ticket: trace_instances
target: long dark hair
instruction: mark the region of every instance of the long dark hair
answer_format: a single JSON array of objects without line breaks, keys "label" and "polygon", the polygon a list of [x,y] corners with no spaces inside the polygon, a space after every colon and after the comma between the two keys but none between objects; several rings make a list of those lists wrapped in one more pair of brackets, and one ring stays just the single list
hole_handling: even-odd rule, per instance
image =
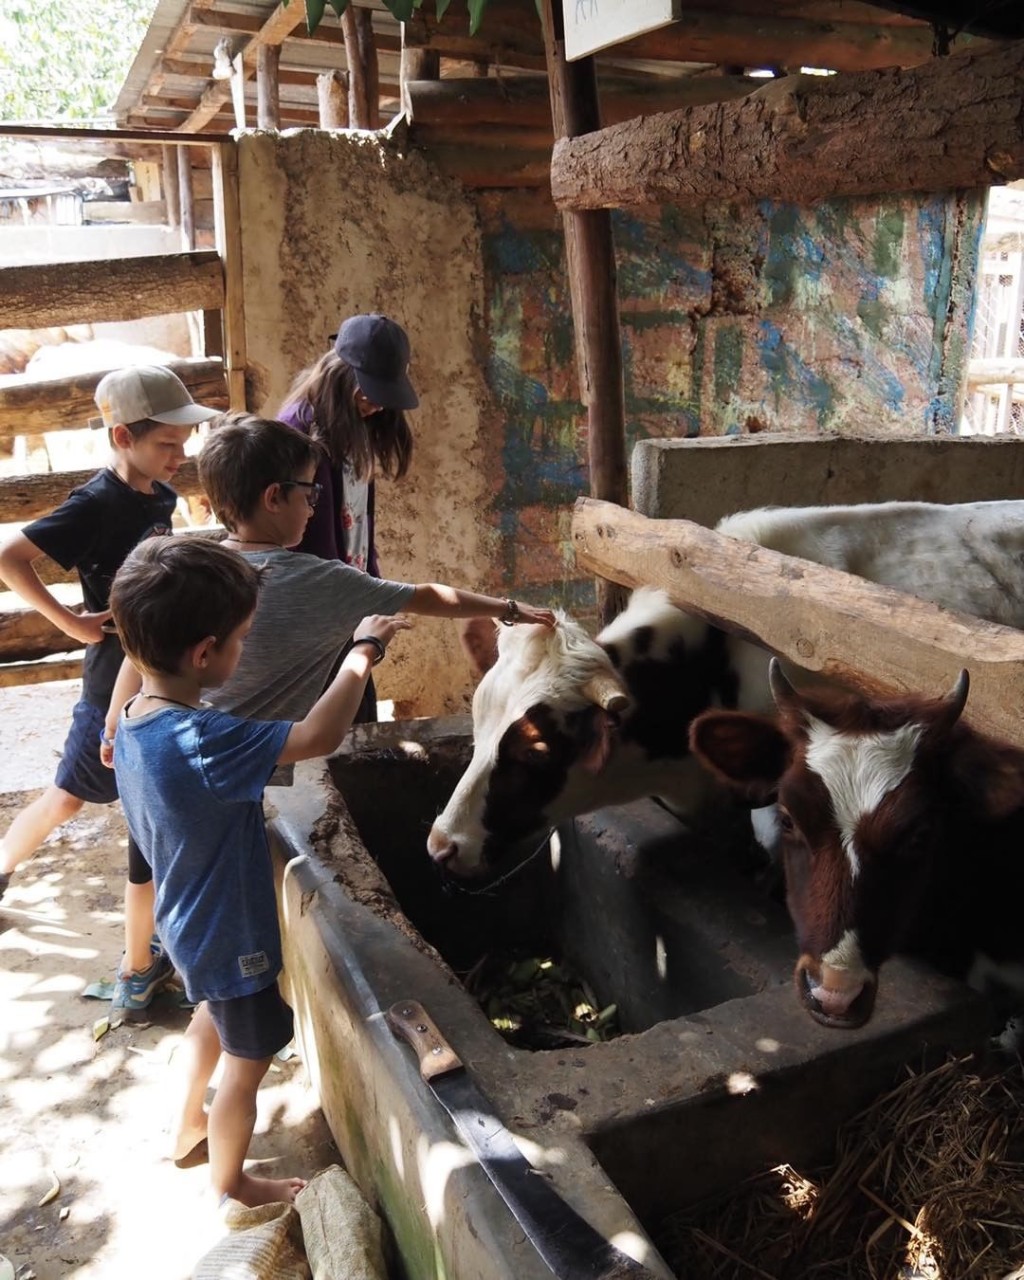
[{"label": "long dark hair", "polygon": [[370,480],[376,471],[390,479],[399,480],[408,472],[413,450],[413,436],[403,411],[385,408],[364,420],[354,403],[358,385],[354,370],[332,349],[294,379],[285,399],[284,406],[298,405],[301,419],[308,427],[311,437],[324,447],[335,465],[346,463],[360,480]]}]

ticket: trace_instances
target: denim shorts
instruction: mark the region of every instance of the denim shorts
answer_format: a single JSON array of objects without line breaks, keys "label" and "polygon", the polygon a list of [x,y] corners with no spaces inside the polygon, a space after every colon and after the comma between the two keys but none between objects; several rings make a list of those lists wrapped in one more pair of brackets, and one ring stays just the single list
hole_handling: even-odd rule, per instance
[{"label": "denim shorts", "polygon": [[292,1040],[294,1025],[293,1012],[281,996],[276,981],[256,994],[220,1001],[206,1000],[207,1009],[218,1033],[223,1051],[235,1057],[254,1060],[271,1057]]},{"label": "denim shorts", "polygon": [[67,736],[55,779],[56,785],[80,800],[107,805],[119,798],[114,770],[106,767],[102,762],[99,754],[100,742],[99,737],[105,723],[105,713],[86,701],[80,701],[73,707],[72,724]]}]

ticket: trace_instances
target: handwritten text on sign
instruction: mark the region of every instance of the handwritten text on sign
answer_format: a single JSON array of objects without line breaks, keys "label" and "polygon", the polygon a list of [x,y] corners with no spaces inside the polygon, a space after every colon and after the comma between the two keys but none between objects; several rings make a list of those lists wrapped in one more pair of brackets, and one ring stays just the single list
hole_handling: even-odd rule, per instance
[{"label": "handwritten text on sign", "polygon": [[683,0],[563,0],[566,58],[571,61],[665,25],[680,18]]}]

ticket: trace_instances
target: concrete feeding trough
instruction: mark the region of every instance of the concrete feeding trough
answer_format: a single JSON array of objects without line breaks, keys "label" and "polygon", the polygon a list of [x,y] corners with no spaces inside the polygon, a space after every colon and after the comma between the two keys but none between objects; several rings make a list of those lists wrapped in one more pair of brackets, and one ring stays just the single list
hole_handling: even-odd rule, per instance
[{"label": "concrete feeding trough", "polygon": [[[407,1276],[491,1280],[540,1280],[551,1275],[423,1082],[412,1054],[388,1029],[383,1011],[404,998],[421,1002],[529,1156],[577,1212],[659,1275],[671,1275],[650,1241],[663,1217],[762,1168],[829,1156],[834,1128],[929,1048],[969,1048],[985,1035],[985,1006],[962,986],[900,961],[888,964],[875,1018],[862,1030],[840,1032],[817,1026],[801,1009],[789,983],[795,948],[785,910],[739,868],[650,800],[588,815],[562,827],[550,847],[490,893],[447,892],[425,851],[426,834],[470,757],[469,719],[458,717],[358,728],[329,766],[298,769],[295,787],[268,792],[276,811],[272,826],[281,879],[287,977],[305,1057],[339,1148],[351,1173],[388,1219]],[[587,981],[602,1004],[617,1004],[623,1034],[608,1042],[531,1051],[506,1044],[459,979],[485,952],[516,947],[529,955],[556,954]]]}]

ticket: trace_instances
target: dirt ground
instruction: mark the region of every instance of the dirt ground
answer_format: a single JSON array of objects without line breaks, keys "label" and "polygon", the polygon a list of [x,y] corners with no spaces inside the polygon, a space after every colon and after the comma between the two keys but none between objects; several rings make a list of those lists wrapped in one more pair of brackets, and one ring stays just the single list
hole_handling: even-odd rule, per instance
[{"label": "dirt ground", "polygon": [[[126,834],[119,807],[88,806],[14,876],[0,909],[0,1253],[10,1260],[19,1279],[129,1280],[144,1273],[149,1280],[185,1280],[202,1254],[225,1234],[203,1167],[179,1171],[166,1156],[172,1057],[187,1024],[188,1012],[162,1003],[149,1027],[123,1026],[94,1040],[93,1024],[107,1014],[107,1002],[82,998],[85,986],[111,977],[120,954]],[[17,807],[50,781],[78,687],[73,681],[24,690],[0,690],[0,830],[5,829]],[[250,1168],[266,1176],[309,1175],[340,1160],[297,1056],[273,1064],[261,1090]],[[57,1179],[60,1193],[40,1205]]]}]

